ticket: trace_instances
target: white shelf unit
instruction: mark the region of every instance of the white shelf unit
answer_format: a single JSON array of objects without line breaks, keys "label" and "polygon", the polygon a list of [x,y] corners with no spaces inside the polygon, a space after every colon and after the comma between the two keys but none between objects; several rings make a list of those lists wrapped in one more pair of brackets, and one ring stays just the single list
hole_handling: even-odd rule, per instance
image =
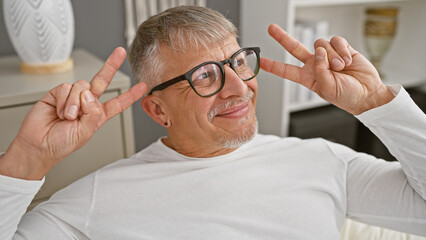
[{"label": "white shelf unit", "polygon": [[[294,35],[295,19],[314,20],[324,20],[329,22],[329,29],[330,35],[338,35],[347,39],[350,45],[368,58],[364,44],[363,31],[365,16],[365,8],[372,6],[397,6],[400,10],[398,18],[397,34],[389,51],[383,61],[383,70],[386,76],[385,84],[401,84],[405,87],[414,87],[426,84],[426,48],[424,44],[426,40],[426,1],[422,0],[270,0],[266,1],[250,0],[242,0],[241,5],[241,25],[240,32],[242,46],[259,46],[261,50],[261,55],[278,61],[289,63],[292,57],[277,43],[267,34],[267,27],[274,22],[284,28],[289,34]],[[284,136],[288,136],[290,113],[319,107],[329,104],[324,101],[318,99],[308,102],[290,104],[289,97],[289,80],[284,80],[271,74],[261,71],[258,77],[259,95],[257,106],[257,114],[259,121],[259,132]]]}]

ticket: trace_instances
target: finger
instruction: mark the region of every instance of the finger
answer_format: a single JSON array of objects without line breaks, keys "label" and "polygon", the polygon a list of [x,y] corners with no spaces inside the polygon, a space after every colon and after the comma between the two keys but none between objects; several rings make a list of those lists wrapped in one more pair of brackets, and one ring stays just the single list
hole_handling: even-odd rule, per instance
[{"label": "finger", "polygon": [[81,100],[80,97],[82,91],[85,90],[90,90],[90,85],[88,82],[83,80],[79,80],[73,84],[72,88],[65,105],[64,112],[64,117],[69,120],[73,120],[76,119],[80,111]]},{"label": "finger", "polygon": [[99,98],[103,93],[110,83],[115,74],[118,70],[122,64],[126,56],[126,51],[121,47],[117,47],[112,53],[106,61],[102,68],[99,71],[93,78],[90,83],[91,85],[91,91],[96,98]]},{"label": "finger", "polygon": [[147,87],[146,83],[142,82],[140,82],[121,95],[110,100],[104,103],[103,106],[105,112],[106,118],[107,121],[119,113],[125,110],[132,104],[142,97],[147,91]]},{"label": "finger", "polygon": [[326,90],[333,89],[334,85],[333,78],[330,71],[329,70],[330,64],[329,66],[328,55],[327,57],[328,52],[323,48],[322,47],[318,47],[317,49],[316,47],[314,66],[313,64],[313,69],[316,81],[318,85],[319,89],[324,89],[320,87],[328,88],[323,90],[325,90],[326,91],[319,91],[322,92],[331,92]]},{"label": "finger", "polygon": [[334,36],[330,41],[330,42],[332,46],[337,52],[341,58],[343,58],[344,61],[346,66],[349,66],[352,62],[352,56],[349,50],[349,45],[346,39],[343,38],[339,36]]},{"label": "finger", "polygon": [[298,59],[304,63],[310,58],[311,58],[313,54],[302,44],[282,29],[282,28],[275,24],[271,24],[268,29],[269,34],[278,42],[291,54]]},{"label": "finger", "polygon": [[268,72],[272,73],[280,77],[285,78],[291,80],[295,82],[301,83],[300,75],[301,73],[301,68],[300,68],[296,66],[279,62],[266,58],[261,57],[260,62],[260,67],[264,70]]},{"label": "finger", "polygon": [[98,123],[102,115],[102,106],[89,90],[85,90],[81,92],[80,96],[82,115],[80,118],[79,136],[88,141],[94,133],[98,128]]},{"label": "finger", "polygon": [[330,42],[324,39],[319,39],[315,41],[314,45],[315,49],[319,48],[320,47],[324,48],[327,52],[328,61],[330,62],[334,70],[338,71],[343,70],[345,66],[345,62],[343,59],[333,47]]},{"label": "finger", "polygon": [[72,86],[72,85],[68,83],[64,83],[56,87],[50,91],[55,99],[55,101],[53,104],[55,105],[57,114],[60,119],[65,119],[64,114],[64,110],[66,101],[71,90]]}]

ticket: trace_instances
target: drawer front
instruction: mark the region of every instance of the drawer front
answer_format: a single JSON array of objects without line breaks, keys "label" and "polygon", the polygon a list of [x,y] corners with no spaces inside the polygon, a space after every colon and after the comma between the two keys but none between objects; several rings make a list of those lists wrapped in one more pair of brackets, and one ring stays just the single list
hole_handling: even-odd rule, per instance
[{"label": "drawer front", "polygon": [[27,105],[22,105],[8,108],[4,108],[0,109],[0,152],[5,152],[12,141],[17,134],[22,123],[26,115],[32,107],[32,103]]},{"label": "drawer front", "polygon": [[[121,113],[106,123],[102,128],[97,131],[90,141],[86,145],[52,168],[50,172],[46,175],[46,181],[39,192],[32,203],[37,203],[46,199],[55,192],[82,177],[109,163],[122,158],[125,156],[124,139],[122,124]],[[0,109],[0,151],[4,152],[16,135],[24,118],[32,106],[32,104]],[[113,91],[104,94],[101,98],[101,102],[119,95],[117,91]]]}]

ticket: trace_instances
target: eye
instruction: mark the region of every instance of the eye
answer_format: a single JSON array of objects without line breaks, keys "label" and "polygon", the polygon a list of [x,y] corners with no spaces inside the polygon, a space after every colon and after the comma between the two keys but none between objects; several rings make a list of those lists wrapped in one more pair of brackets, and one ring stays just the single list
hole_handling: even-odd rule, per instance
[{"label": "eye", "polygon": [[203,73],[195,79],[199,80],[204,79],[205,79],[212,75],[212,73],[210,72],[205,72]]},{"label": "eye", "polygon": [[239,67],[237,66],[242,66],[246,65],[246,59],[243,57],[239,57],[241,58],[236,59],[234,65],[234,66]]},{"label": "eye", "polygon": [[214,73],[212,72],[204,72],[195,77],[194,76],[192,80],[194,85],[199,86],[206,86],[210,85],[215,82],[216,77]]},{"label": "eye", "polygon": [[209,86],[215,83],[219,78],[219,69],[216,65],[212,64],[201,67],[194,72],[192,76],[192,80],[193,84],[197,87],[200,87]]}]

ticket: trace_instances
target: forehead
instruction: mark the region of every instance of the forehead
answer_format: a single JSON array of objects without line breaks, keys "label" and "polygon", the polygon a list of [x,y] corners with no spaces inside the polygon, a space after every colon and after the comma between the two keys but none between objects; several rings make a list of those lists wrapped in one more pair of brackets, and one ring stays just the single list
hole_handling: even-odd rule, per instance
[{"label": "forehead", "polygon": [[202,48],[198,49],[194,48],[184,52],[173,51],[173,50],[167,47],[161,47],[161,54],[165,62],[166,68],[162,80],[163,82],[167,80],[175,77],[181,75],[190,70],[194,67],[204,62],[209,61],[220,61],[231,57],[234,53],[240,49],[240,47],[235,37],[231,36],[223,42],[216,45],[213,45],[207,48]]}]

